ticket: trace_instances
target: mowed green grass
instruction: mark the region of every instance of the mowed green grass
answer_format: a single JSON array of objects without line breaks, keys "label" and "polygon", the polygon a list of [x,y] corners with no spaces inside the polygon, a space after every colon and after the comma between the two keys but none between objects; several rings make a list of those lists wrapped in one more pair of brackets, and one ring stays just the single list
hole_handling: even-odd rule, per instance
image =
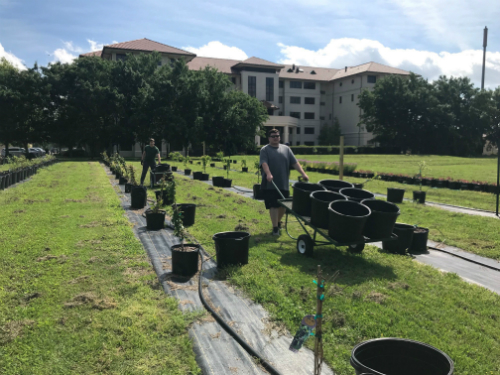
[{"label": "mowed green grass", "polygon": [[[498,219],[455,213],[432,207],[419,205],[412,202],[406,202],[399,205],[401,213],[397,221],[422,226],[430,229],[430,239],[463,249],[472,253],[498,260],[500,260],[500,223]],[[484,202],[480,199],[490,199],[491,194],[474,192],[457,192],[446,189],[427,189],[429,194],[442,192],[447,203],[467,206],[470,202]],[[256,168],[251,168],[248,173],[230,171],[229,177],[233,179],[233,185],[246,187],[251,189],[253,184],[257,183],[257,177],[254,173]],[[365,189],[375,192],[384,193],[388,187],[406,186],[397,183],[380,181],[373,181],[366,184]],[[322,179],[336,177],[313,172],[307,172],[312,182],[317,182]],[[207,167],[207,172],[211,177],[216,175],[221,176],[227,172],[217,168]],[[187,164],[194,171],[202,170],[201,166],[197,164]],[[349,178],[345,179],[352,182],[362,182],[366,179]],[[180,169],[184,168],[184,164],[168,161],[173,165],[178,165]],[[298,173],[294,170],[291,175],[291,179],[297,179]],[[241,164],[233,164],[233,169],[241,169]],[[453,196],[463,198],[457,202],[453,201]],[[411,190],[407,190],[406,197],[411,196]],[[222,163],[215,163],[220,168]],[[140,167],[139,162],[134,165]],[[450,195],[445,195],[446,191]]]},{"label": "mowed green grass", "polygon": [[197,316],[182,314],[178,309],[176,300],[165,295],[139,241],[135,237],[120,205],[119,199],[102,166],[95,162],[63,162],[42,170],[28,182],[0,193],[0,374],[200,374],[186,329]]},{"label": "mowed green grass", "polygon": [[[368,245],[362,254],[351,254],[343,248],[329,246],[316,248],[314,260],[297,254],[295,241],[284,235],[278,238],[270,235],[271,227],[268,214],[262,202],[244,198],[236,194],[176,175],[178,183],[177,203],[197,203],[196,224],[187,230],[212,254],[216,254],[212,237],[214,233],[239,229],[251,232],[249,264],[229,273],[228,280],[246,292],[255,302],[263,304],[278,324],[284,324],[294,335],[303,316],[316,313],[316,287],[312,281],[315,277],[317,265],[321,265],[326,275],[331,275],[339,269],[340,275],[335,285],[328,284],[323,310],[324,322],[324,349],[326,362],[340,375],[353,375],[354,371],[349,364],[351,350],[358,343],[369,339],[383,337],[400,337],[426,342],[446,352],[455,361],[455,375],[496,374],[500,372],[500,296],[480,287],[464,282],[455,274],[447,274],[413,260],[409,257],[390,254]],[[292,229],[296,236],[301,233],[296,224]],[[308,346],[312,347],[314,341],[309,339]]]}]

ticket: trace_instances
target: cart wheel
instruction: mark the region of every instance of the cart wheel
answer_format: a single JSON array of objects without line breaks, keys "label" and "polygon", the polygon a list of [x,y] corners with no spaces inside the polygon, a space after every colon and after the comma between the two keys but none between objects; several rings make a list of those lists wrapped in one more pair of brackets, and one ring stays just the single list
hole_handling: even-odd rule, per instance
[{"label": "cart wheel", "polygon": [[364,250],[365,244],[363,243],[361,244],[359,244],[349,245],[349,249],[351,252],[360,253]]},{"label": "cart wheel", "polygon": [[312,257],[313,255],[313,251],[314,245],[313,241],[309,235],[300,235],[297,240],[297,250],[299,254],[304,255],[308,257]]}]

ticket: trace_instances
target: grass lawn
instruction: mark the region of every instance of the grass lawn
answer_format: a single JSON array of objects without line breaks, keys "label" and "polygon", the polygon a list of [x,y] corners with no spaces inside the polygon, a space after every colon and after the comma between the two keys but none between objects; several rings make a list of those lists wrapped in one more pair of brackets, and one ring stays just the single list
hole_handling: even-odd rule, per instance
[{"label": "grass lawn", "polygon": [[197,315],[184,315],[178,309],[176,300],[165,295],[139,241],[135,237],[118,199],[102,166],[95,162],[63,162],[42,170],[25,184],[0,192],[0,314],[0,374],[200,374],[186,329]]},{"label": "grass lawn", "polygon": [[[295,241],[284,235],[278,238],[271,236],[269,216],[262,202],[247,199],[232,193],[179,176],[177,193],[178,203],[197,203],[196,223],[188,230],[211,254],[215,253],[212,237],[214,233],[246,228],[251,234],[249,264],[230,273],[228,280],[243,290],[255,301],[264,305],[276,321],[284,324],[294,334],[303,316],[315,313],[316,299],[315,286],[312,282],[318,263],[329,276],[339,269],[341,273],[336,285],[328,285],[324,307],[324,349],[327,362],[341,375],[352,375],[355,371],[349,366],[350,351],[358,342],[379,337],[402,337],[426,342],[446,352],[455,362],[457,375],[495,374],[500,372],[500,296],[480,287],[466,283],[455,274],[446,274],[406,257],[390,254],[368,245],[362,254],[351,254],[343,248],[321,247],[315,249],[315,260],[297,254]],[[429,208],[404,208],[407,219],[432,213]],[[307,345],[312,347],[313,339]]]},{"label": "grass lawn", "polygon": [[[494,259],[500,260],[500,242],[499,223],[498,219],[454,213],[440,209],[415,204],[409,202],[398,205],[401,211],[398,221],[422,226],[430,229],[430,239],[461,248],[469,252]],[[471,201],[485,203],[481,199],[490,198],[488,194],[476,192],[457,192],[446,189],[429,189],[429,195],[442,192],[446,198],[444,203],[453,203],[452,194],[466,196]],[[249,173],[235,172],[230,172],[230,176],[233,180],[233,185],[251,188],[257,179],[251,168]],[[375,192],[386,192],[386,187],[395,187],[402,184],[380,181],[373,181],[366,185],[366,189]],[[328,176],[315,172],[308,173],[311,181],[316,182]],[[207,172],[211,177],[217,175],[221,176],[225,171],[219,169],[207,167]],[[189,166],[193,171],[201,170],[201,166],[194,164]],[[349,181],[364,181],[364,179],[348,178]],[[180,169],[184,168],[183,164],[168,162],[174,165],[178,165]],[[297,179],[298,173],[293,171],[291,177]],[[462,200],[457,204],[466,206],[466,201]],[[234,164],[234,168],[241,168],[239,164]],[[407,191],[406,196],[410,195],[412,191]],[[134,165],[140,167],[139,162]],[[218,167],[222,163],[216,163]]]}]

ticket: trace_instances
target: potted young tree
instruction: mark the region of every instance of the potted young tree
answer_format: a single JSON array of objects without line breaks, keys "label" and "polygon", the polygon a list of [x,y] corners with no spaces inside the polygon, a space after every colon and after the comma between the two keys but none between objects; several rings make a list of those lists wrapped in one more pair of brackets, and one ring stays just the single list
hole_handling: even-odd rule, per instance
[{"label": "potted young tree", "polygon": [[183,156],[184,171],[185,175],[190,175],[192,170],[187,167],[188,162],[190,162],[190,158],[189,156],[185,156],[184,158]]},{"label": "potted young tree", "polygon": [[423,173],[427,166],[425,161],[422,161],[418,163],[419,172],[415,177],[418,181],[419,187],[419,191],[413,191],[413,200],[418,203],[423,204],[425,204],[426,195],[426,191],[422,191],[422,185]]},{"label": "potted young tree", "polygon": [[128,181],[125,185],[125,193],[131,193],[131,191],[133,186],[137,186],[138,184],[136,180],[134,167],[131,165],[130,165],[127,167],[128,171],[127,176],[128,174]]},{"label": "potted young tree", "polygon": [[184,244],[184,240],[186,236],[186,232],[182,220],[183,215],[175,203],[173,207],[172,223],[174,227],[174,235],[179,238],[181,244],[174,245],[171,247],[172,257],[172,270],[173,274],[185,277],[189,277],[195,274],[198,270],[198,261],[199,245],[195,244]]},{"label": "potted young tree", "polygon": [[139,186],[136,181],[135,178],[136,173],[135,169],[133,169],[132,174],[129,172],[133,177],[135,181],[131,183],[133,184],[131,191],[131,207],[134,209],[141,209],[145,207],[147,203],[147,188],[144,186]]},{"label": "potted young tree", "polygon": [[211,160],[211,158],[209,155],[205,155],[201,157],[201,161],[203,165],[203,174],[202,174],[200,179],[203,181],[208,181],[209,179],[209,174],[206,173],[206,168],[208,163],[209,164]]},{"label": "potted young tree", "polygon": [[257,184],[253,184],[253,193],[254,199],[258,200],[262,200],[263,199],[263,195],[261,191],[260,176],[260,162],[259,158],[255,158],[257,159],[254,159],[254,166],[256,170],[257,180]]},{"label": "potted young tree", "polygon": [[241,162],[242,168],[242,172],[248,172],[247,162],[246,159],[242,159]]},{"label": "potted young tree", "polygon": [[226,168],[226,173],[227,177],[228,178],[224,179],[224,187],[231,187],[232,183],[232,181],[233,180],[229,179],[229,175],[231,164],[231,160],[232,159],[228,158],[225,160]]},{"label": "potted young tree", "polygon": [[[147,226],[147,230],[159,230],[164,228],[166,212],[165,210],[161,210],[163,203],[163,187],[159,194],[157,194],[157,201],[152,207],[145,211]],[[161,180],[164,181],[164,179]]]}]

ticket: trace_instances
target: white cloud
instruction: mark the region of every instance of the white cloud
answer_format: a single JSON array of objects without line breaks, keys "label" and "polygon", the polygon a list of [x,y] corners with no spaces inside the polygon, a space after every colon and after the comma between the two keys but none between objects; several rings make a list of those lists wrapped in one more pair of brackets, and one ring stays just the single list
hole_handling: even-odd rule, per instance
[{"label": "white cloud", "polygon": [[63,42],[64,45],[66,50],[77,53],[81,53],[85,51],[83,49],[79,47],[74,45],[72,41],[68,41],[70,42]]},{"label": "white cloud", "polygon": [[207,44],[199,48],[191,47],[181,47],[183,49],[196,54],[197,56],[208,57],[223,58],[239,60],[244,60],[248,58],[248,57],[244,51],[238,48],[225,45],[218,41],[212,41]]},{"label": "white cloud", "polygon": [[76,60],[77,56],[72,54],[65,49],[61,48],[55,50],[53,54],[54,58],[53,62],[55,62],[59,61],[62,63],[72,63],[75,58]]},{"label": "white cloud", "polygon": [[22,60],[14,55],[15,54],[5,51],[5,50],[1,43],[0,44],[0,59],[4,58],[12,64],[12,65],[21,70],[23,70],[27,69]]},{"label": "white cloud", "polygon": [[91,51],[95,51],[102,50],[104,45],[103,43],[99,43],[95,41],[88,39],[87,40],[87,41],[90,45],[90,49]]},{"label": "white cloud", "polygon": [[[372,61],[402,69],[412,71],[432,81],[436,79],[441,75],[467,77],[471,79],[475,85],[480,86],[482,67],[482,50],[466,50],[454,53],[444,52],[437,53],[423,50],[407,49],[394,49],[385,46],[378,41],[366,39],[340,38],[342,39],[333,39],[323,48],[315,51],[296,46],[289,46],[279,43],[281,55],[280,63],[339,68],[346,66],[353,66]],[[500,52],[487,52],[485,82],[485,86],[492,88],[500,86]]]},{"label": "white cloud", "polygon": [[[58,48],[50,55],[54,57],[53,62],[59,61],[62,63],[72,63],[78,56],[80,54],[88,51],[88,50],[75,45],[72,41],[64,41],[63,44],[65,48]],[[87,40],[90,46],[89,48],[91,52],[92,51],[102,50],[104,44],[88,39]]]}]

